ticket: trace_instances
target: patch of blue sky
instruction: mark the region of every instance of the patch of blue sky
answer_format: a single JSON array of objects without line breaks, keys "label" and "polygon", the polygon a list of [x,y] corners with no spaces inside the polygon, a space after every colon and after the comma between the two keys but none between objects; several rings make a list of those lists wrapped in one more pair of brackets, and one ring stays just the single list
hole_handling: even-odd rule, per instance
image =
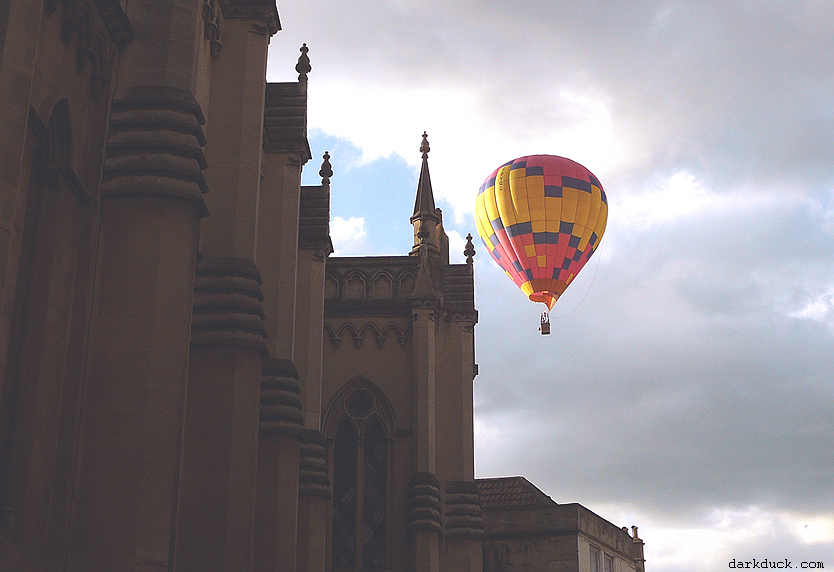
[{"label": "patch of blue sky", "polygon": [[[319,129],[311,129],[308,134],[313,159],[306,164],[302,174],[302,185],[317,185],[322,181],[319,172],[323,152],[329,152],[333,173],[331,180],[331,221],[344,221],[338,228],[354,229],[356,235],[352,237],[338,236],[333,236],[337,254],[366,255],[402,255],[410,252],[413,241],[413,231],[409,220],[413,211],[420,166],[411,164],[395,152],[384,158],[365,160],[361,149],[347,139],[331,135]],[[450,215],[444,216],[444,226],[450,235],[453,250],[463,250],[457,239],[472,230],[458,229],[450,206],[438,200],[437,205]],[[451,257],[453,262],[460,262],[458,253],[454,252]],[[348,244],[351,238],[355,239],[352,244]]]},{"label": "patch of blue sky", "polygon": [[370,250],[366,252],[349,252],[353,254],[380,255],[406,254],[412,246],[412,228],[408,220],[412,213],[419,171],[396,154],[369,161],[363,159],[362,150],[346,139],[330,135],[318,129],[311,129],[308,136],[314,158],[306,165],[302,175],[302,183],[306,185],[320,184],[321,179],[318,173],[324,152],[329,151],[333,174],[331,181],[331,221],[338,218],[345,221],[360,219],[364,221],[363,229],[366,237],[362,245]]}]

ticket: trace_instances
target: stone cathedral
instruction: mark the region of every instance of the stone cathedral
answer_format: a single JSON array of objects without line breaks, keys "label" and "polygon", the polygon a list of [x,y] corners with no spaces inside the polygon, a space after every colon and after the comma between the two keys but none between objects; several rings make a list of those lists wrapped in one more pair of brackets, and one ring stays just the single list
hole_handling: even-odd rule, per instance
[{"label": "stone cathedral", "polygon": [[[0,4],[0,572],[373,572],[494,572],[516,570],[643,572],[642,540],[577,504],[557,504],[522,477],[474,479],[473,384],[475,373],[473,246],[467,243],[465,264],[449,264],[449,242],[431,190],[428,136],[421,141],[422,165],[413,212],[414,246],[400,257],[333,257],[329,234],[331,171],[328,154],[314,161],[307,137],[307,80],[311,67],[306,45],[299,50],[297,82],[266,83],[267,45],[281,27],[275,0],[8,0]],[[321,185],[301,186],[304,165],[320,168]]]}]

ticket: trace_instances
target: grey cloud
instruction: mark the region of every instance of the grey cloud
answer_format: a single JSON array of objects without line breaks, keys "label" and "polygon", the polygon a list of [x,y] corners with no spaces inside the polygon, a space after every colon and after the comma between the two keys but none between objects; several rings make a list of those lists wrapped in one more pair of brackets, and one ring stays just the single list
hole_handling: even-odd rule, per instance
[{"label": "grey cloud", "polygon": [[[360,94],[364,85],[468,89],[495,137],[521,141],[582,122],[583,108],[559,99],[560,87],[581,90],[608,106],[614,131],[626,150],[626,162],[600,175],[611,200],[609,227],[601,249],[555,308],[551,337],[537,333],[538,312],[491,261],[481,245],[476,245],[477,340],[476,417],[491,441],[476,443],[480,475],[524,474],[560,502],[580,501],[590,507],[624,505],[665,527],[709,528],[713,509],[749,507],[830,516],[834,485],[834,313],[823,319],[800,318],[797,313],[834,287],[834,7],[828,1],[690,2],[647,2],[405,3],[312,2],[282,8],[282,21],[312,47],[311,90],[318,74],[351,79]],[[738,201],[643,227],[621,218],[618,210],[681,170],[692,174],[708,193]],[[763,536],[733,547],[739,557],[767,552],[793,558],[834,553],[831,544],[802,546],[795,538]],[[458,226],[447,216],[447,226],[466,235],[472,224]]]},{"label": "grey cloud", "polygon": [[422,4],[387,2],[368,7],[357,3],[305,3],[305,8],[325,15],[303,29],[315,43],[316,70],[323,76],[346,76],[359,84],[400,85],[406,88],[429,84],[474,90],[489,121],[494,122],[497,137],[524,138],[526,130],[562,129],[571,122],[571,109],[553,96],[562,86],[601,95],[610,104],[615,131],[628,146],[645,151],[646,165],[631,165],[640,178],[662,165],[683,164],[691,170],[715,174],[716,190],[727,184],[773,180],[814,184],[829,175],[826,168],[834,159],[834,115],[831,111],[834,84],[834,8],[823,2],[539,2],[516,4],[477,2]]}]

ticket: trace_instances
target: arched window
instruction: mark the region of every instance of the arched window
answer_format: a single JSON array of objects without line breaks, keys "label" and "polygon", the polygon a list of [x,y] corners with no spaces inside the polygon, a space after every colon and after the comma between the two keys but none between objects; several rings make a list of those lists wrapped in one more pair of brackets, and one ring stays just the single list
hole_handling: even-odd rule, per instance
[{"label": "arched window", "polygon": [[378,420],[374,419],[368,426],[364,441],[363,525],[363,544],[362,563],[365,568],[379,567],[385,565],[385,557],[387,502],[387,442],[382,428]]},{"label": "arched window", "polygon": [[354,567],[356,557],[357,473],[356,459],[358,447],[354,428],[350,420],[346,419],[341,423],[335,439],[334,470],[333,519],[333,565],[335,569],[349,569]]},{"label": "arched window", "polygon": [[335,398],[328,415],[332,447],[333,477],[332,522],[332,570],[337,571],[371,571],[386,568],[387,558],[389,445],[393,419],[390,413],[390,406],[380,391],[366,380],[360,379],[348,384]]}]

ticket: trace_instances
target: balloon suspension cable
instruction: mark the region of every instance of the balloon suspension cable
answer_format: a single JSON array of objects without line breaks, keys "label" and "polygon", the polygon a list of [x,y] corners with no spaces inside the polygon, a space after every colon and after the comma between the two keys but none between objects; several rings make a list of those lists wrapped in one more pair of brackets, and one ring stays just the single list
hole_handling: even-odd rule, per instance
[{"label": "balloon suspension cable", "polygon": [[540,328],[539,329],[542,335],[550,335],[550,324],[549,313],[546,311],[541,314]]},{"label": "balloon suspension cable", "polygon": [[[582,306],[586,299],[590,291],[593,286],[599,267],[600,261],[600,257],[596,257],[597,260],[591,280],[587,288],[583,297],[580,301],[577,306],[565,314],[561,315],[554,316],[554,318],[559,319],[569,316],[578,310]],[[599,249],[599,248],[602,243],[602,238],[600,242],[594,252],[595,255]]]}]

